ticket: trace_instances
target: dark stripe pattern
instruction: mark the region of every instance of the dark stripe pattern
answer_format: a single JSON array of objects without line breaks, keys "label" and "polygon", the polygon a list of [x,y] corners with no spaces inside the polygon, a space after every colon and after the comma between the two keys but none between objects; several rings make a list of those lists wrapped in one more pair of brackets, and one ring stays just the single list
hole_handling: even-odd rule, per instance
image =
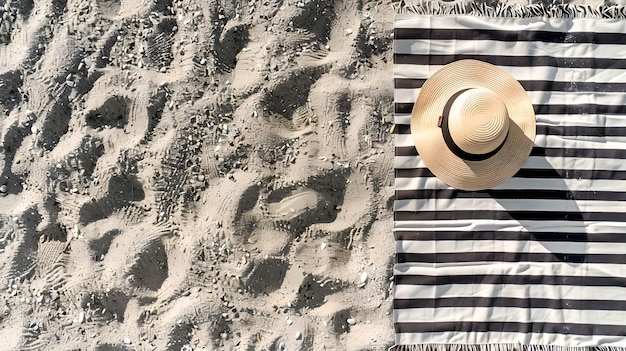
[{"label": "dark stripe pattern", "polygon": [[[589,221],[626,222],[626,213],[612,212],[598,212],[560,211],[557,207],[554,211],[507,211],[483,210],[421,211],[395,211],[395,221],[426,221],[449,220],[503,220],[530,221],[534,220],[574,222]],[[572,201],[572,207],[576,206]]]},{"label": "dark stripe pattern", "polygon": [[418,253],[396,253],[396,261],[399,263],[423,263],[442,264],[452,262],[460,263],[481,262],[540,262],[563,263],[586,263],[609,264],[626,264],[626,255],[602,254],[583,254],[561,253],[554,252],[550,253],[500,252],[473,252],[449,253],[430,253],[426,254]]},{"label": "dark stripe pattern", "polygon": [[[513,178],[550,179],[574,179],[581,180],[585,179],[610,180],[626,180],[626,171],[610,170],[574,170],[552,169],[541,169],[521,168]],[[574,191],[563,193],[560,189],[557,194],[550,190],[541,190],[545,193],[541,195],[532,191],[527,194],[526,198],[562,199],[609,200],[613,200],[626,201],[621,192],[616,192],[594,191],[588,192]],[[415,168],[411,169],[396,169],[396,178],[400,178],[435,177],[428,168]],[[525,195],[521,193],[500,192],[495,190],[489,193],[504,198],[519,198],[518,195]],[[447,194],[459,194],[459,197],[463,197],[465,193],[460,191],[449,193],[445,190],[440,193],[431,193],[434,195],[440,195],[445,198]],[[397,195],[397,199],[403,199],[402,190]],[[476,192],[477,197],[484,197],[481,192]]]},{"label": "dark stripe pattern", "polygon": [[467,241],[489,240],[508,241],[525,241],[534,240],[540,242],[585,242],[626,243],[626,233],[597,233],[591,234],[571,232],[533,232],[511,231],[490,231],[486,230],[476,231],[434,231],[422,230],[418,231],[410,230],[396,230],[394,233],[395,239],[399,241],[421,241],[444,240]]},{"label": "dark stripe pattern", "polygon": [[611,69],[622,69],[626,68],[626,61],[620,58],[613,59],[601,58],[577,58],[542,56],[511,56],[501,55],[497,56],[487,55],[468,54],[448,55],[432,55],[410,54],[394,54],[394,63],[399,64],[428,65],[445,65],[463,59],[475,59],[493,64],[494,65],[516,67],[541,66],[553,67],[574,68]]},{"label": "dark stripe pattern", "polygon": [[477,275],[463,275],[443,276],[421,275],[400,275],[395,278],[396,284],[411,285],[437,286],[455,284],[462,284],[466,285],[479,283],[484,284],[496,284],[519,285],[523,286],[532,285],[567,285],[574,286],[578,285],[608,287],[613,286],[626,286],[626,278],[622,277],[604,277],[582,276],[556,276],[534,275],[491,275],[487,276]]},{"label": "dark stripe pattern", "polygon": [[463,332],[487,332],[492,331],[516,333],[548,333],[571,334],[586,336],[599,335],[615,335],[622,336],[626,335],[626,326],[622,324],[609,325],[605,324],[582,324],[560,323],[549,323],[541,322],[531,323],[509,322],[485,322],[463,321],[456,322],[422,323],[395,323],[397,333],[425,333],[440,332],[452,330]]},{"label": "dark stripe pattern", "polygon": [[[534,106],[536,116],[537,115],[571,114],[607,114],[622,115],[626,114],[626,105],[610,105],[588,104],[557,105],[542,105],[538,104]],[[395,113],[411,113],[413,108],[414,103],[395,103]]]},{"label": "dark stripe pattern", "polygon": [[[576,191],[564,190],[542,189],[533,190],[525,189],[520,190],[516,189],[507,190],[495,189],[480,191],[466,191],[455,189],[417,189],[415,190],[400,190],[396,192],[396,200],[427,199],[467,199],[476,198],[513,199],[563,200],[577,200],[618,201],[626,201],[626,188],[624,192],[598,191]],[[556,173],[542,178],[558,178],[560,174]],[[579,179],[576,176],[569,179]]]},{"label": "dark stripe pattern", "polygon": [[623,45],[626,41],[626,34],[622,33],[563,32],[553,31],[511,31],[479,29],[464,29],[432,28],[425,30],[421,28],[395,28],[394,33],[394,39],[399,40],[409,39],[416,40],[486,40],[508,42],[520,42],[524,41],[535,42],[562,43],[573,43],[612,44]]},{"label": "dark stripe pattern", "polygon": [[394,302],[394,309],[423,308],[440,308],[453,307],[457,308],[480,307],[519,308],[534,308],[557,309],[561,310],[565,309],[584,310],[615,311],[626,310],[626,301],[613,301],[610,305],[603,300],[574,300],[552,299],[536,298],[531,300],[527,299],[499,297],[465,297],[461,298],[420,299],[396,299]]},{"label": "dark stripe pattern", "polygon": [[[584,126],[580,125],[570,126],[562,126],[542,125],[540,124],[536,126],[537,135],[577,136],[575,137],[622,137],[626,136],[626,126],[615,127],[593,126]],[[402,124],[398,124],[395,130],[395,133],[400,134],[411,134],[410,125]]]},{"label": "dark stripe pattern", "polygon": [[[542,91],[565,92],[626,92],[626,83],[581,82],[573,81],[569,82],[565,81],[526,80],[525,80],[520,80],[519,82],[526,91]],[[396,89],[416,89],[421,88],[426,79],[397,78],[393,81]]]},{"label": "dark stripe pattern", "polygon": [[[575,148],[554,148],[534,147],[531,151],[530,156],[561,157],[595,158],[605,158],[621,160],[626,158],[626,149],[597,149]],[[396,156],[418,156],[416,149],[411,146],[409,147],[396,147]],[[567,171],[576,172],[580,171],[582,170],[572,169]],[[615,161],[619,163],[623,161]]]},{"label": "dark stripe pattern", "polygon": [[[626,210],[626,168],[621,166],[626,160],[626,82],[619,82],[626,73],[626,57],[606,57],[620,45],[626,45],[626,23],[597,20],[554,19],[537,27],[537,21],[481,18],[464,19],[450,16],[416,18],[413,28],[395,28],[394,40],[403,40],[402,51],[419,46],[420,52],[394,52],[394,62],[398,68],[394,84],[398,96],[406,96],[408,92],[401,89],[420,89],[431,74],[440,66],[463,59],[477,59],[510,70],[525,90],[533,92],[535,114],[541,119],[536,129],[539,141],[532,150],[528,163],[516,173],[513,180],[494,189],[464,191],[444,186],[420,160],[418,150],[409,142],[411,131],[406,121],[415,106],[411,101],[394,101],[398,120],[394,133],[400,142],[395,148],[396,207],[394,211],[396,250],[394,321],[398,339],[405,344],[444,344],[452,342],[446,336],[454,335],[454,343],[490,344],[481,333],[494,332],[507,344],[520,343],[513,335],[527,334],[548,335],[544,343],[566,346],[592,345],[596,340],[615,346],[626,347],[626,324],[614,318],[626,310],[626,254]],[[510,45],[511,51],[495,52],[504,45],[468,45],[473,40],[530,44]],[[577,57],[572,44],[590,44],[577,48],[593,50]],[[515,309],[515,320],[502,317],[502,309]],[[500,313],[484,313],[489,308],[499,308]],[[548,103],[554,97],[561,97],[560,103]],[[467,41],[457,47],[449,41]],[[515,273],[507,274],[507,267],[513,267]],[[534,46],[532,41],[551,44]],[[604,319],[604,314],[612,314],[613,319]],[[411,184],[419,184],[420,188],[407,188]],[[528,52],[533,47],[542,48],[536,52]],[[574,93],[557,95],[549,92]]]}]

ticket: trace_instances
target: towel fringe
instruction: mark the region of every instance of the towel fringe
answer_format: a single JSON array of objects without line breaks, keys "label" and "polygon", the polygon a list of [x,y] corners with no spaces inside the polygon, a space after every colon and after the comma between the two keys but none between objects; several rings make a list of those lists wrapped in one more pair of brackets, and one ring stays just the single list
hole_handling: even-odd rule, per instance
[{"label": "towel fringe", "polygon": [[410,2],[402,1],[394,5],[396,14],[437,15],[465,15],[495,17],[510,17],[519,18],[540,17],[563,18],[589,18],[622,19],[626,18],[626,5],[604,5],[594,6],[583,4],[556,4],[546,5],[542,4],[514,5],[506,3],[502,3],[492,6],[482,3],[456,1],[452,2],[446,2],[439,0],[418,0]]},{"label": "towel fringe", "polygon": [[396,345],[389,348],[389,351],[626,351],[626,347],[602,346],[583,346],[579,347],[548,345],[526,345],[511,343],[506,343],[502,344],[429,344],[407,345]]}]

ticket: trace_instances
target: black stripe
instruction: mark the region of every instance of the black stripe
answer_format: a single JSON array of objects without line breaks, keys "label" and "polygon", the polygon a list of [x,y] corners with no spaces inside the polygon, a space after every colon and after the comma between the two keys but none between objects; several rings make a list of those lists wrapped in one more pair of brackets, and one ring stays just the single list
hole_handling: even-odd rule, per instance
[{"label": "black stripe", "polygon": [[443,199],[475,199],[479,198],[502,199],[527,199],[560,200],[615,201],[626,201],[626,192],[608,191],[579,191],[544,189],[514,189],[510,190],[504,189],[494,189],[479,191],[466,191],[455,189],[413,189],[411,190],[397,190],[395,193],[396,200]]},{"label": "black stripe", "polygon": [[[527,80],[521,80],[520,83],[526,91],[548,91],[571,92],[622,92],[626,91],[626,83],[587,82],[551,81]],[[426,80],[427,79],[395,78],[394,81],[394,87],[397,89],[420,89]]]},{"label": "black stripe", "polygon": [[393,105],[395,105],[395,113],[412,113],[412,111],[414,103],[397,103],[397,102]]},{"label": "black stripe", "polygon": [[397,263],[444,263],[491,262],[510,262],[514,263],[525,262],[549,262],[590,263],[626,264],[626,255],[622,254],[584,254],[552,253],[503,252],[481,252],[471,251],[469,252],[441,253],[396,253],[396,257]]},{"label": "black stripe", "polygon": [[[596,126],[582,126],[578,125],[560,126],[539,124],[535,126],[537,135],[569,136],[586,137],[626,137],[626,126],[616,126],[612,127]],[[411,134],[410,124],[396,124],[395,134],[401,134],[406,135]]]},{"label": "black stripe", "polygon": [[528,41],[532,41],[554,43],[584,43],[607,44],[617,44],[621,45],[626,43],[626,34],[620,33],[569,32],[533,31],[532,30],[516,31],[491,30],[483,29],[458,29],[436,28],[394,28],[394,40],[411,39],[442,40],[486,40],[510,42]]},{"label": "black stripe", "polygon": [[474,59],[489,63],[498,66],[532,67],[539,66],[571,68],[602,69],[622,69],[626,68],[626,61],[622,58],[596,58],[564,57],[542,56],[517,56],[470,54],[448,54],[444,55],[424,54],[400,54],[396,53],[394,56],[394,64],[429,65],[445,65],[459,60],[468,59]]},{"label": "black stripe", "polygon": [[566,157],[596,158],[607,158],[626,159],[626,150],[622,149],[602,149],[570,148],[552,148],[534,147],[531,151],[530,156]]},{"label": "black stripe", "polygon": [[[626,105],[609,105],[587,104],[556,105],[553,104],[548,105],[534,104],[535,115],[539,115],[568,114],[604,114],[611,115],[615,114],[619,115],[626,114]],[[412,113],[414,103],[395,103],[395,113]]]},{"label": "black stripe", "polygon": [[574,300],[566,299],[524,298],[490,297],[457,297],[453,298],[423,299],[394,299],[393,304],[395,309],[424,308],[441,308],[448,307],[463,308],[467,307],[471,308],[480,307],[499,307],[524,308],[528,309],[537,308],[563,310],[613,310],[615,311],[626,310],[626,301],[612,301],[608,303],[604,300]]},{"label": "black stripe", "polygon": [[426,79],[406,78],[395,78],[394,81],[394,88],[397,89],[416,89],[421,88],[424,83],[425,83]]},{"label": "black stripe", "polygon": [[396,146],[395,149],[395,156],[418,156],[417,149],[413,146]]},{"label": "black stripe", "polygon": [[591,114],[595,115],[600,114],[626,114],[626,105],[608,105],[586,104],[573,104],[569,105],[534,105],[535,112],[537,115],[548,114]]},{"label": "black stripe", "polygon": [[518,220],[557,221],[561,220],[566,221],[598,221],[621,222],[626,222],[626,214],[614,212],[594,212],[534,211],[512,211],[478,210],[461,210],[447,211],[439,210],[437,211],[395,211],[394,216],[396,221],[417,221],[458,220],[477,219],[500,220]]},{"label": "black stripe", "polygon": [[[531,169],[521,168],[514,176],[514,178],[549,179],[581,179],[604,180],[626,180],[626,171],[616,170],[575,170],[553,169]],[[431,177],[435,176],[428,168],[417,168],[413,169],[396,169],[396,178]],[[619,194],[617,198],[603,197],[606,195],[601,194],[596,198],[592,196],[585,199],[622,199]],[[572,194],[575,196],[578,194]]]},{"label": "black stripe", "polygon": [[551,232],[531,232],[509,231],[424,231],[398,230],[393,233],[396,241],[423,241],[444,240],[467,241],[485,240],[512,241],[529,241],[529,240],[541,242],[603,242],[626,243],[626,233],[595,233],[591,234],[583,233]]},{"label": "black stripe", "polygon": [[[598,149],[576,148],[554,148],[534,147],[531,151],[530,156],[565,157],[597,158],[626,159],[626,149]],[[404,147],[395,147],[395,156],[419,156],[414,146],[406,146]]]},{"label": "black stripe", "polygon": [[626,278],[622,277],[580,276],[563,276],[541,275],[515,275],[504,274],[500,275],[445,275],[441,276],[431,275],[395,275],[395,284],[400,285],[433,286],[438,286],[456,284],[472,285],[476,284],[499,285],[505,284],[510,285],[552,285],[557,286],[561,285],[576,286],[608,286],[623,287],[626,293]]},{"label": "black stripe", "polygon": [[395,327],[396,333],[426,333],[433,332],[437,333],[449,331],[465,332],[470,333],[495,331],[496,332],[538,333],[543,334],[548,333],[582,335],[611,335],[626,336],[626,325],[590,324],[557,323],[537,322],[532,323],[512,322],[501,322],[497,321],[487,322],[460,320],[455,322],[433,322],[411,323],[394,323]]},{"label": "black stripe", "polygon": [[395,105],[395,113],[412,113],[412,111],[414,103],[397,103],[397,102],[393,105]]},{"label": "black stripe", "polygon": [[434,177],[434,175],[429,169],[425,168],[413,168],[411,169],[395,169],[395,178],[406,178],[427,177]]},{"label": "black stripe", "polygon": [[410,124],[396,124],[396,128],[395,129],[394,134],[405,134],[403,135],[411,134]]}]

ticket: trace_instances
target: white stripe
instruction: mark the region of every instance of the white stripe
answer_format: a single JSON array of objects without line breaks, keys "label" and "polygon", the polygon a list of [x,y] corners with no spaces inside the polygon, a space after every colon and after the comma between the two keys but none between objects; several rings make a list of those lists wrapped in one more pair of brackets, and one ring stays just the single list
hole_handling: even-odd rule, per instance
[{"label": "white stripe", "polygon": [[486,197],[484,198],[421,199],[396,200],[394,205],[396,211],[413,211],[417,212],[424,211],[469,211],[473,210],[488,211],[534,211],[557,212],[613,212],[622,213],[626,212],[626,201],[573,200],[531,199],[495,199]]},{"label": "white stripe", "polygon": [[[613,191],[626,189],[626,181],[622,180],[584,179],[557,179],[535,178],[512,178],[492,189],[505,190],[540,190],[544,189],[566,191]],[[450,187],[436,177],[428,177],[424,178],[417,177],[413,178],[397,178],[395,182],[396,190],[433,189],[450,189]]]},{"label": "white stripe", "polygon": [[514,230],[538,232],[544,231],[549,232],[578,233],[626,233],[626,222],[604,222],[593,221],[577,222],[555,221],[529,220],[518,221],[516,220],[497,220],[475,219],[468,219],[466,220],[448,220],[426,221],[418,221],[410,220],[394,222],[394,229],[399,230],[409,230],[414,231],[427,230],[460,230],[467,231],[478,230],[483,231]]},{"label": "white stripe", "polygon": [[[623,336],[602,336],[604,335],[582,336],[567,334],[534,333],[488,332],[451,332],[429,333],[396,333],[396,344],[401,345],[408,345],[428,343],[440,344],[479,344],[478,348],[471,347],[467,349],[484,350],[500,350],[497,348],[492,348],[488,345],[501,344],[516,344],[507,349],[512,350],[521,349],[518,344],[527,345],[574,346],[579,347],[616,346],[623,346]],[[453,350],[457,350],[457,345],[446,349]],[[487,345],[486,348],[479,347],[483,344]],[[543,350],[543,348],[536,348],[536,350]]]},{"label": "white stripe", "polygon": [[[472,242],[448,240],[420,240],[418,241],[396,241],[396,247],[397,253],[465,253],[470,249],[474,252],[496,252],[519,253],[545,253],[574,254],[626,254],[626,245],[619,243],[575,242],[547,242],[531,241],[493,240],[477,240]],[[623,265],[622,269],[613,273],[620,275],[623,273]]]},{"label": "white stripe", "polygon": [[418,299],[429,298],[464,297],[462,296],[475,297],[499,297],[522,298],[570,299],[577,300],[593,300],[622,301],[626,300],[626,288],[609,286],[598,287],[561,285],[534,285],[530,284],[522,287],[519,285],[499,284],[495,285],[489,284],[456,284],[432,286],[396,284],[394,291],[394,297],[398,299],[406,299],[413,298]]},{"label": "white stripe", "polygon": [[543,322],[550,323],[574,323],[604,325],[621,324],[626,318],[626,311],[606,310],[602,311],[592,310],[581,310],[534,308],[500,307],[471,307],[467,308],[451,307],[439,307],[435,308],[401,309],[394,310],[395,322],[401,323],[406,322],[424,323],[455,322],[463,321],[470,322],[474,321],[481,322],[487,321],[492,322],[504,322],[539,323]]},{"label": "white stripe", "polygon": [[[537,124],[554,125],[562,125],[567,126],[571,125],[613,127],[622,127],[626,126],[626,119],[624,116],[614,115],[588,114],[584,115],[570,114],[562,114],[560,115],[536,115],[536,120]],[[396,113],[394,116],[394,123],[401,125],[410,125],[411,117],[411,113]]]},{"label": "white stripe", "polygon": [[404,125],[410,125],[411,118],[411,114],[409,113],[397,113],[395,114],[394,115],[394,122],[395,124]]},{"label": "white stripe", "polygon": [[400,211],[435,211],[439,210],[454,211],[472,210],[499,211],[534,211],[557,212],[603,212],[626,213],[626,201],[568,200],[544,199],[504,199],[482,198],[468,198],[436,199],[433,198],[429,199],[417,199],[395,200],[395,210]]},{"label": "white stripe", "polygon": [[488,20],[480,17],[463,15],[433,16],[397,15],[394,24],[394,28],[414,28],[428,30],[433,28],[462,29],[474,29],[518,31],[537,31],[562,32],[585,32],[608,33],[622,33],[620,20],[613,20],[583,19],[584,18],[568,19],[543,17],[539,19],[537,18],[507,18],[489,17]]},{"label": "white stripe", "polygon": [[[555,135],[537,134],[535,141],[534,146],[548,148],[562,148],[564,147],[572,149],[576,148],[583,149],[613,149],[622,150],[626,149],[626,136],[611,136],[607,137],[603,136],[567,136]],[[412,134],[399,134],[395,136],[396,146],[414,146]],[[408,157],[406,156],[398,156],[401,157]],[[581,161],[578,157],[577,160]],[[615,161],[611,161],[613,164]]]},{"label": "white stripe", "polygon": [[[540,124],[561,126],[578,125],[582,126],[609,127],[626,127],[626,116],[616,115],[592,114],[560,114],[558,115],[536,115],[536,122]],[[410,125],[410,118],[409,123]]]},{"label": "white stripe", "polygon": [[[613,92],[596,92],[592,93],[586,92],[572,92],[550,91],[527,91],[528,95],[533,105],[575,105],[586,104],[609,105],[626,105],[626,94]],[[395,89],[395,103],[414,103],[421,89],[418,88],[414,89]],[[626,121],[626,115],[620,117]]]},{"label": "white stripe", "polygon": [[[593,70],[586,68],[572,68],[537,66],[528,67],[508,66],[497,66],[519,80],[525,80],[531,78],[538,80],[546,79],[556,81],[579,82],[585,82],[622,83],[626,82],[626,70],[616,69],[607,69]],[[403,64],[394,64],[394,78],[426,79],[431,76],[444,65],[425,65]]]},{"label": "white stripe", "polygon": [[[573,171],[578,170],[626,170],[626,160],[618,159],[594,158],[564,157],[554,157],[530,156],[522,168],[530,169],[568,169]],[[394,167],[398,169],[404,169],[425,168],[426,165],[419,156],[396,156],[394,162]],[[610,182],[622,182],[618,180],[606,180]],[[560,147],[573,147],[567,144]],[[612,190],[622,189],[626,188],[615,188]],[[570,181],[566,179],[565,181]]]},{"label": "white stripe", "polygon": [[532,41],[513,41],[509,42],[489,40],[459,40],[415,39],[394,40],[394,54],[413,54],[448,55],[471,54],[485,55],[530,56],[548,56],[558,58],[607,58],[626,57],[626,45],[614,44],[570,43],[552,43]]},{"label": "white stripe", "polygon": [[501,262],[481,264],[467,263],[459,264],[449,267],[433,267],[431,263],[427,266],[418,266],[414,263],[400,263],[395,265],[394,270],[394,275],[417,275],[440,276],[473,275],[519,275],[542,276],[576,276],[599,277],[611,277],[623,275],[623,265],[617,264],[580,264],[572,263],[555,265],[554,263],[536,262],[516,263]]}]

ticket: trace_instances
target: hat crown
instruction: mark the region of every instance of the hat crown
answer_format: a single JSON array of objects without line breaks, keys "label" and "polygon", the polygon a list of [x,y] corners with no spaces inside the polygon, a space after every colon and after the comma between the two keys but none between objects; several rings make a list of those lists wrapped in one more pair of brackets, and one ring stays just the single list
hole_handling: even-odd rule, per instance
[{"label": "hat crown", "polygon": [[451,137],[456,145],[462,150],[467,153],[474,154],[486,154],[498,148],[505,140],[509,127],[509,117],[506,106],[500,97],[494,92],[485,88],[472,88],[460,94],[450,105],[449,120],[448,126]]}]

